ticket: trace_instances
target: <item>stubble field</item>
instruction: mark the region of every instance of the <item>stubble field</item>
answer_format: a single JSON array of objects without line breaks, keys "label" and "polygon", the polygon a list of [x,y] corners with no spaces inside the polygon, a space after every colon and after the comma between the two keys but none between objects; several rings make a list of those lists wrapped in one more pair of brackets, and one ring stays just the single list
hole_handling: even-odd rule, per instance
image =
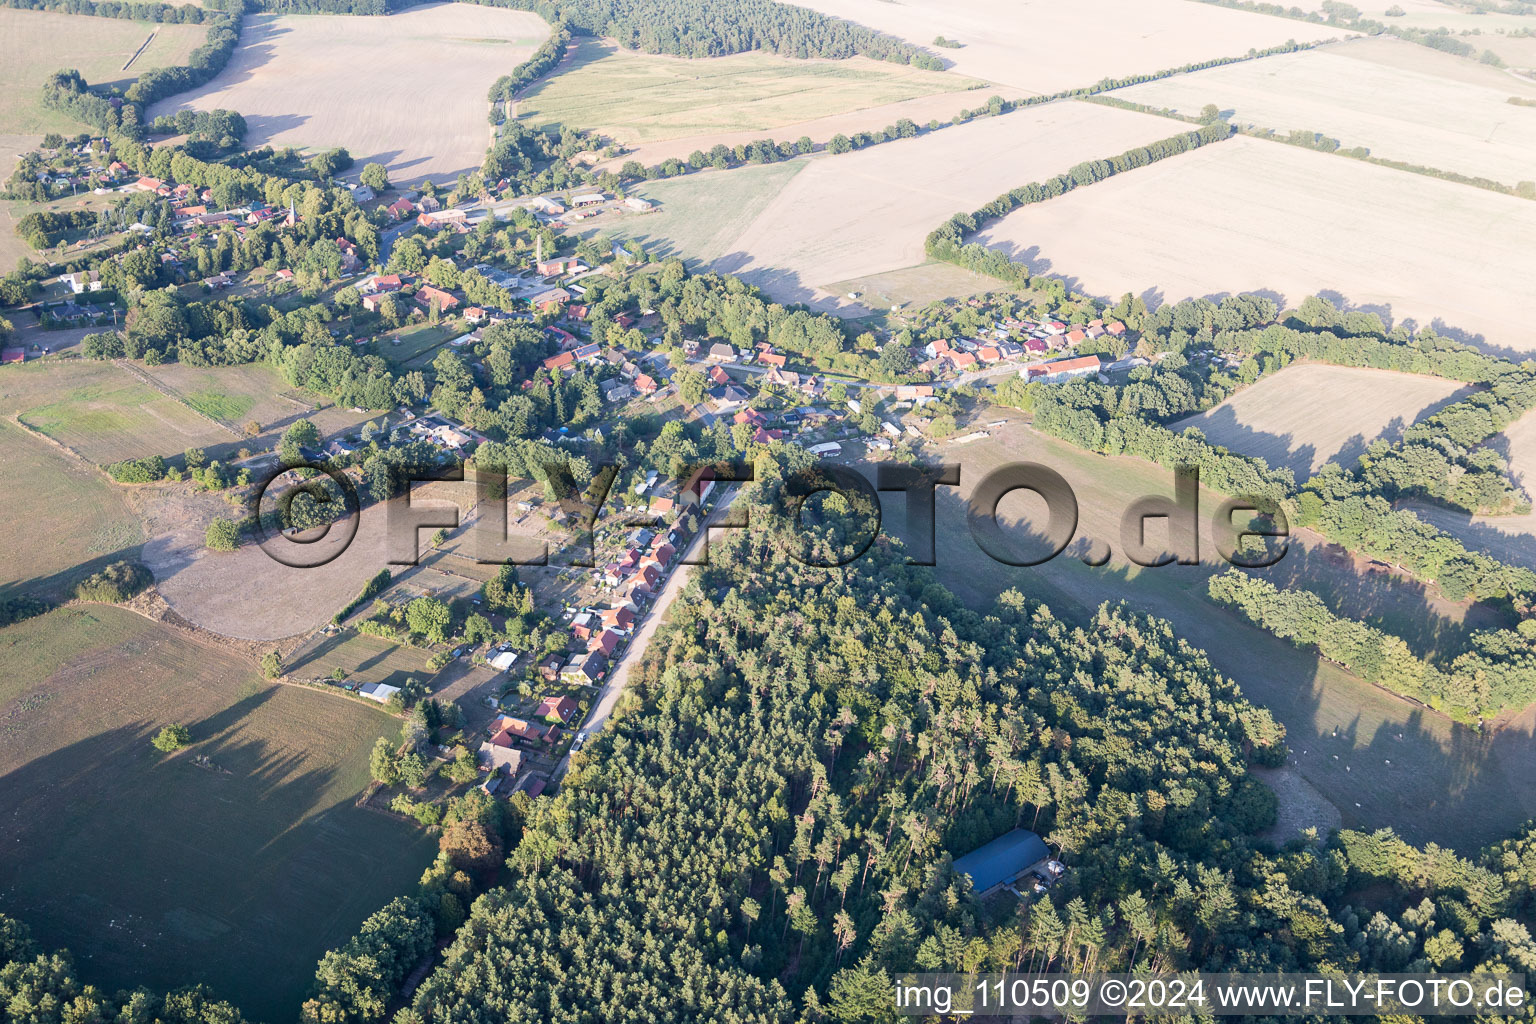
[{"label": "stubble field", "polygon": [[1397,440],[1406,426],[1471,393],[1472,389],[1442,378],[1360,368],[1301,363],[1264,378],[1209,411],[1171,424],[1169,429],[1199,428],[1210,442],[1294,471],[1300,483],[1330,461],[1351,466],[1374,440]]},{"label": "stubble field", "polygon": [[[352,935],[364,917],[410,886],[434,854],[435,844],[403,822],[353,805],[367,781],[367,755],[375,737],[397,733],[396,721],[358,703],[260,680],[251,663],[115,607],[67,608],[0,630],[0,652],[8,669],[0,683],[0,835],[8,854],[0,868],[0,909],[28,924],[47,947],[70,947],[83,980],[108,989],[140,985],[163,990],[203,981],[255,1019],[281,1020],[302,1002],[321,953]],[[160,728],[175,721],[189,726],[195,743],[172,757],[154,750],[149,741]]]},{"label": "stubble field", "polygon": [[[1176,133],[1164,119],[1083,103],[1052,103],[840,156],[820,156],[807,161],[730,243],[717,234],[711,245],[722,252],[713,265],[720,271],[739,275],[781,301],[795,301],[858,316],[868,310],[829,291],[827,285],[925,263],[923,242],[928,233],[956,211],[973,209],[1018,185],[1054,175],[1083,160],[1107,156]],[[744,171],[730,171],[682,178],[665,201],[673,209],[697,203],[690,193],[706,198]]]},{"label": "stubble field", "polygon": [[224,70],[204,88],[175,96],[151,109],[152,117],[186,108],[240,110],[250,127],[244,143],[251,149],[266,144],[316,149],[345,146],[359,166],[371,160],[385,164],[396,184],[432,177],[438,181],[479,166],[489,141],[486,92],[494,82],[528,57],[548,37],[548,25],[535,14],[466,4],[425,5],[380,18],[334,15],[248,16],[239,46]]},{"label": "stubble field", "polygon": [[1235,123],[1273,129],[1283,134],[1296,130],[1320,132],[1347,147],[1365,146],[1373,156],[1491,179],[1511,186],[1523,180],[1536,180],[1530,157],[1536,152],[1536,110],[1507,103],[1511,94],[1536,99],[1536,84],[1525,83],[1502,72],[1403,41],[1383,38],[1354,40],[1336,46],[1226,66],[1152,82],[1115,92],[1120,98],[1194,115],[1212,102]]},{"label": "stubble field", "polygon": [[1400,322],[1406,319],[1503,351],[1524,352],[1536,347],[1529,325],[1525,283],[1536,273],[1536,251],[1528,242],[1536,228],[1536,202],[1271,142],[1237,137],[1015,212],[980,234],[977,239],[1095,296],[1117,296],[1131,290],[1156,302],[1248,291],[1267,293],[1291,305],[1316,292]]},{"label": "stubble field", "polygon": [[[1210,59],[1242,56],[1252,49],[1264,49],[1294,40],[1304,42],[1349,36],[1344,30],[1180,0],[1074,0],[1069,4],[1046,0],[973,0],[962,5],[948,0],[804,0],[799,4],[895,35],[942,57],[959,73],[1038,93],[1090,86],[1105,78],[1149,73]],[[933,47],[933,40],[940,35],[963,44],[959,49]]]}]

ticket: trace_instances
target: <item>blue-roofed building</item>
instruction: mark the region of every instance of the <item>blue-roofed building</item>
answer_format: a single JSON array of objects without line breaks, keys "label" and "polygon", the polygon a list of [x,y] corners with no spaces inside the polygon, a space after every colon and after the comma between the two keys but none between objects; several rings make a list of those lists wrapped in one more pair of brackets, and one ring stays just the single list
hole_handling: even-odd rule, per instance
[{"label": "blue-roofed building", "polygon": [[1044,841],[1035,833],[1022,829],[1016,829],[953,861],[953,867],[958,873],[966,875],[971,879],[973,891],[979,896],[987,896],[1005,884],[1013,881],[1030,868],[1050,859],[1050,853]]}]

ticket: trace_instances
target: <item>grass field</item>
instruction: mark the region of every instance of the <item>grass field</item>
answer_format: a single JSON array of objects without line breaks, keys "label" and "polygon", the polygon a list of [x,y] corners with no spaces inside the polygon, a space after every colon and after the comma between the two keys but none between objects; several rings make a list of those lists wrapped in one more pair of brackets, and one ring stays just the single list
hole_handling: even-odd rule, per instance
[{"label": "grass field", "polygon": [[731,252],[737,239],[788,182],[809,166],[803,159],[722,172],[711,171],[666,181],[649,182],[632,191],[659,204],[657,211],[641,217],[624,218],[615,228],[593,229],[590,234],[639,239],[646,247],[664,255],[679,255],[709,263]]},{"label": "grass field", "polygon": [[[972,210],[1012,188],[1062,172],[1081,160],[1105,157],[1174,133],[1165,119],[1083,103],[1054,103],[878,146],[848,155],[817,157],[781,189],[715,264],[721,271],[737,273],[782,300],[814,302],[826,309],[850,306],[825,287],[830,284],[922,264],[925,235],[958,210]],[[853,303],[855,315],[867,311]]]},{"label": "grass field", "polygon": [[[352,803],[367,782],[367,756],[375,737],[397,733],[395,720],[352,702],[262,681],[251,663],[125,611],[97,606],[60,610],[0,631],[6,673],[0,680],[0,821],[7,856],[0,865],[0,908],[30,925],[44,944],[71,948],[83,980],[111,989],[141,984],[159,990],[205,981],[256,1020],[289,1020],[303,999],[320,955],[352,934],[366,915],[409,888],[435,852],[435,844],[406,825]],[[154,751],[148,739],[172,721],[189,726],[195,744],[172,758]]]},{"label": "grass field", "polygon": [[30,407],[20,415],[22,423],[65,445],[86,459],[101,465],[154,454],[171,457],[192,446],[203,446],[230,441],[228,434],[177,400],[150,387],[126,372],[112,367],[113,376],[66,389],[52,401]]},{"label": "grass field", "polygon": [[[984,84],[955,74],[926,71],[860,58],[844,60],[801,60],[755,52],[715,58],[692,59],[622,50],[612,41],[581,40],[570,64],[526,93],[516,106],[519,118],[533,125],[557,124],[595,130],[625,145],[723,133],[750,132],[757,138],[788,125],[940,93],[956,93]],[[982,103],[955,98],[945,106],[951,116],[964,106]],[[882,128],[892,120],[868,126]]]},{"label": "grass field", "polygon": [[94,470],[84,466],[9,422],[0,421],[0,470],[6,483],[0,487],[0,520],[7,524],[6,558],[0,560],[0,598],[14,592],[41,590],[58,596],[76,574],[71,571],[85,562],[134,549],[143,539],[138,520],[115,487]]},{"label": "grass field", "polygon": [[285,668],[290,675],[302,679],[329,678],[337,667],[346,673],[347,682],[361,685],[377,682],[400,686],[412,675],[425,683],[434,673],[427,669],[428,654],[416,648],[394,643],[379,637],[353,632],[346,632],[331,636],[318,636],[288,659]]},{"label": "grass field", "polygon": [[1536,251],[1528,244],[1536,225],[1536,203],[1291,146],[1239,137],[1016,211],[977,237],[1088,293],[1107,297],[1132,292],[1156,302],[1245,291],[1267,293],[1289,304],[1319,292],[1352,307],[1379,312],[1394,321],[1407,320],[1503,351],[1526,352],[1536,347],[1525,303],[1525,284],[1536,271]]},{"label": "grass field", "polygon": [[548,35],[548,26],[537,14],[464,4],[435,4],[416,7],[386,17],[358,18],[342,15],[248,16],[239,47],[224,70],[206,86],[155,105],[151,117],[184,108],[240,110],[250,127],[244,143],[251,149],[266,144],[304,148],[346,147],[360,168],[366,161],[384,162],[396,184],[431,178],[442,181],[480,166],[489,139],[486,93],[492,84],[531,54]]},{"label": "grass field", "polygon": [[1526,83],[1501,71],[1393,38],[1357,39],[1326,48],[1226,66],[1151,82],[1114,93],[1121,98],[1194,115],[1207,103],[1214,103],[1236,123],[1280,131],[1318,131],[1349,147],[1366,146],[1373,156],[1488,178],[1510,185],[1535,178],[1530,157],[1536,150],[1536,110],[1507,103],[1512,94],[1536,99],[1536,84]]},{"label": "grass field", "polygon": [[[200,25],[157,24],[113,18],[0,8],[0,134],[35,135],[54,130],[73,134],[87,127],[40,104],[41,86],[50,74],[64,68],[77,69],[92,86],[115,84],[125,87],[149,68],[182,64],[190,52],[206,39],[207,28]],[[153,32],[155,38],[126,71],[123,67]],[[8,162],[3,174],[10,175]]]},{"label": "grass field", "polygon": [[[1310,41],[1349,34],[1337,29],[1181,0],[1074,0],[1070,4],[1043,0],[970,0],[962,5],[948,0],[809,0],[802,5],[898,36],[949,61],[955,72],[1039,93],[1089,86],[1106,77],[1148,73],[1213,58],[1233,57],[1293,40]],[[959,49],[937,49],[930,45],[939,34],[963,44]]]},{"label": "grass field", "polygon": [[[1107,542],[1114,556],[1102,569],[1083,564],[1079,545],[1041,567],[1014,569],[993,561],[968,538],[959,495],[941,488],[937,562],[940,577],[974,606],[1013,585],[1048,602],[1060,616],[1086,615],[1104,601],[1126,600],[1133,607],[1171,620],[1180,637],[1206,650],[1217,668],[1237,680],[1250,700],[1269,707],[1287,727],[1294,769],[1337,808],[1346,827],[1392,827],[1415,842],[1435,841],[1468,853],[1508,832],[1536,812],[1536,741],[1526,726],[1480,734],[1391,695],[1214,607],[1204,595],[1204,584],[1215,564],[1140,569],[1126,562],[1120,543],[1120,519],[1133,501],[1147,494],[1172,494],[1171,473],[1136,459],[1095,457],[1017,424],[1017,412],[995,411],[976,417],[985,422],[1004,415],[1015,421],[986,440],[942,450],[946,460],[962,463],[960,496],[968,496],[984,474],[1006,462],[1042,462],[1063,474],[1077,495],[1080,517],[1077,536]],[[1438,604],[1413,586],[1376,576],[1359,577],[1318,554],[1316,538],[1297,537],[1270,578],[1320,589],[1332,606],[1395,630],[1410,631],[1416,648],[1454,646],[1470,625],[1490,625],[1484,613]],[[999,514],[1015,536],[1028,536],[1040,513],[1031,500],[1005,498]],[[1214,497],[1202,500],[1202,557],[1212,559],[1210,523]],[[899,531],[899,512],[890,525]]]},{"label": "grass field", "polygon": [[278,372],[263,364],[211,368],[193,367],[175,363],[167,363],[157,367],[145,367],[145,372],[175,392],[193,409],[238,430],[249,420],[256,420],[269,434],[304,414],[304,407],[297,402],[277,397],[289,387]]},{"label": "grass field", "polygon": [[921,306],[939,299],[1008,290],[998,279],[966,270],[948,263],[925,263],[920,265],[828,284],[825,289],[835,295],[859,294],[861,303],[877,309],[884,309],[894,306]]},{"label": "grass field", "polygon": [[460,333],[443,325],[428,324],[410,326],[380,337],[376,343],[381,355],[397,367],[422,368],[435,358],[436,350]]},{"label": "grass field", "polygon": [[1350,467],[1373,440],[1397,440],[1406,427],[1474,390],[1441,378],[1368,369],[1302,363],[1269,376],[1208,411],[1170,425],[1174,431],[1197,426],[1211,442],[1292,470],[1300,482],[1331,460]]}]

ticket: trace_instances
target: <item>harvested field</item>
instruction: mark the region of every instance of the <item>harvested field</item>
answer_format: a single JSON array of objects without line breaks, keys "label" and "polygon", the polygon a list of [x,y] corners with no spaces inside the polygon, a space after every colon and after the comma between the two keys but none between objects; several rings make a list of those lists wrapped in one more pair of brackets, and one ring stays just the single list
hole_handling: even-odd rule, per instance
[{"label": "harvested field", "polygon": [[[1141,568],[1128,563],[1120,541],[1121,517],[1132,502],[1145,495],[1171,495],[1172,473],[1140,460],[1094,456],[1020,425],[1017,410],[979,412],[976,421],[1013,420],[980,442],[941,449],[946,461],[962,462],[960,493],[940,489],[937,567],[941,579],[974,608],[1011,586],[1046,601],[1060,617],[1089,616],[1102,603],[1119,601],[1170,620],[1180,637],[1207,651],[1216,668],[1237,680],[1250,700],[1268,707],[1288,729],[1292,768],[1339,810],[1344,828],[1392,827],[1415,843],[1435,841],[1468,854],[1516,828],[1536,811],[1536,743],[1529,722],[1492,732],[1462,727],[1371,685],[1213,606],[1205,595],[1205,581],[1219,566],[1210,525],[1218,496],[1202,493],[1200,527],[1203,565]],[[1078,539],[1060,557],[1035,568],[1011,568],[991,560],[969,538],[961,501],[988,471],[1021,460],[1046,464],[1065,476],[1079,500]],[[1468,630],[1504,623],[1494,610],[1446,604],[1411,583],[1379,575],[1360,575],[1328,556],[1318,538],[1299,533],[1269,578],[1278,584],[1307,586],[1320,592],[1331,607],[1405,635],[1418,651],[1460,649]],[[1034,500],[1009,496],[999,509],[1012,540],[1038,532],[1042,510]],[[1083,564],[1090,539],[1110,544],[1112,559],[1101,569]],[[903,520],[898,501],[885,504],[891,530],[900,531]],[[1166,535],[1156,525],[1148,531],[1154,541]]]},{"label": "harvested field", "polygon": [[[1464,36],[1465,41],[1480,49],[1499,37],[1497,33],[1516,31],[1531,25],[1530,16],[1478,11],[1440,0],[1366,0],[1352,5],[1365,16],[1394,27],[1433,30],[1443,28]],[[1286,4],[1307,11],[1321,11],[1325,0],[1299,0],[1294,4]],[[1387,16],[1385,12],[1394,6],[1404,12],[1400,15]]]},{"label": "harvested field", "polygon": [[1501,351],[1520,353],[1536,348],[1524,300],[1527,282],[1536,272],[1536,252],[1528,243],[1536,229],[1536,203],[1287,145],[1239,137],[1143,168],[1013,213],[979,235],[979,239],[1091,295],[1118,296],[1130,290],[1156,303],[1190,297],[1261,291],[1292,305],[1317,292],[1349,307],[1378,312],[1395,323],[1407,320]]},{"label": "harvested field", "polygon": [[[26,135],[57,131],[73,134],[87,128],[61,113],[41,106],[41,87],[50,74],[67,67],[78,70],[92,86],[116,85],[126,87],[147,69],[184,64],[188,55],[207,38],[207,27],[200,25],[160,24],[103,17],[4,8],[0,10],[0,133]],[[123,66],[154,33],[154,38],[126,72]],[[11,168],[7,161],[2,173],[8,176]]]},{"label": "harvested field", "polygon": [[[693,59],[623,50],[613,41],[587,40],[579,42],[574,58],[556,75],[539,82],[517,102],[518,118],[532,125],[558,124],[594,130],[627,146],[660,140],[742,133],[753,139],[802,122],[892,105],[939,93],[954,94],[986,84],[959,75],[928,71],[856,57],[846,60],[802,60],[755,52],[712,58]],[[980,105],[987,93],[980,98],[952,96],[942,105],[945,120],[964,107]],[[897,116],[865,127],[880,128],[895,121]],[[778,133],[796,139],[800,132]]]},{"label": "harvested field", "polygon": [[548,25],[533,13],[453,3],[415,7],[389,16],[363,18],[341,15],[248,16],[239,47],[222,73],[202,89],[178,95],[152,108],[151,117],[185,108],[240,110],[250,127],[244,143],[251,149],[266,144],[314,149],[345,146],[360,168],[368,160],[386,164],[395,183],[448,178],[480,166],[489,138],[486,95],[490,85],[529,56],[548,35]]},{"label": "harvested field", "polygon": [[[376,737],[397,734],[397,721],[359,703],[261,680],[252,662],[116,607],[85,606],[65,609],[0,630],[6,673],[0,683],[1,840],[9,853],[0,866],[0,909],[29,924],[45,947],[70,947],[83,980],[109,990],[138,985],[164,990],[187,984],[189,963],[217,994],[238,1004],[250,1019],[284,1020],[303,999],[321,953],[353,934],[363,918],[412,885],[437,846],[406,823],[353,805],[368,780],[367,754]],[[189,726],[194,745],[172,757],[153,750],[149,738],[173,721]]]},{"label": "harvested field", "polygon": [[148,386],[125,370],[110,367],[112,375],[62,391],[53,401],[28,407],[21,415],[21,423],[61,443],[84,458],[99,465],[150,455],[175,456],[191,446],[206,446],[231,440],[228,433],[179,401]]},{"label": "harvested field", "polygon": [[412,675],[425,682],[435,674],[426,668],[429,655],[417,648],[395,643],[383,638],[349,631],[330,636],[318,635],[285,660],[285,670],[292,677],[303,679],[330,679],[334,670],[342,669],[348,682],[359,686],[377,682],[401,687]]},{"label": "harvested field", "polygon": [[1315,131],[1340,141],[1346,149],[1364,145],[1373,156],[1491,179],[1509,185],[1532,178],[1531,157],[1536,151],[1536,110],[1508,104],[1508,96],[1520,93],[1536,100],[1536,88],[1502,72],[1393,38],[1354,40],[1331,47],[1221,67],[1120,90],[1113,95],[1132,101],[1195,115],[1207,103],[1215,103],[1234,123],[1279,131]]},{"label": "harvested field", "polygon": [[118,488],[97,471],[73,459],[12,423],[0,421],[0,470],[6,485],[0,487],[0,521],[7,523],[6,557],[0,561],[0,598],[15,592],[62,593],[73,579],[93,571],[81,564],[131,552],[144,539],[137,517],[125,503]]},{"label": "harvested field", "polygon": [[1370,369],[1301,363],[1264,378],[1209,411],[1171,424],[1170,430],[1198,427],[1211,442],[1292,470],[1300,483],[1331,460],[1351,467],[1372,441],[1400,439],[1403,429],[1474,390],[1443,378]]},{"label": "harvested field", "polygon": [[783,301],[804,301],[861,315],[867,310],[829,293],[828,284],[925,263],[923,244],[926,235],[957,210],[972,210],[1014,187],[1057,174],[1083,160],[1111,155],[1175,133],[1168,120],[1084,103],[1052,103],[841,156],[815,158],[787,184],[715,264],[722,272],[736,273]]},{"label": "harvested field", "polygon": [[[1104,78],[1150,73],[1208,59],[1238,56],[1295,40],[1305,42],[1351,35],[1344,30],[1180,0],[1075,0],[1070,4],[1045,0],[974,0],[960,5],[949,0],[804,0],[799,4],[904,38],[950,61],[953,71],[1040,94],[1092,85]],[[963,44],[959,49],[936,48],[931,43],[939,34]]]}]

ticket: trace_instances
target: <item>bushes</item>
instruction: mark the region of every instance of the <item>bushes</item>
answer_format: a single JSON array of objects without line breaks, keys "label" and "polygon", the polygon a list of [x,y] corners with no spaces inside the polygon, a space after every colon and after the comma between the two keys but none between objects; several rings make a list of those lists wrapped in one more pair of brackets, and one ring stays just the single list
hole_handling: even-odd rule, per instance
[{"label": "bushes", "polygon": [[192,742],[190,731],[184,724],[172,724],[162,729],[155,737],[152,742],[153,746],[162,752],[169,753],[182,749]]},{"label": "bushes", "polygon": [[391,573],[388,568],[384,568],[366,582],[359,595],[346,605],[333,616],[332,622],[339,625],[343,621],[365,602],[374,598],[388,586],[391,579]]},{"label": "bushes", "polygon": [[152,455],[138,459],[126,460],[108,465],[105,471],[119,483],[146,483],[159,481],[165,478],[167,468],[164,458],[158,455]]},{"label": "bushes", "polygon": [[153,582],[153,574],[140,562],[120,561],[111,564],[76,585],[74,595],[77,600],[105,603],[122,603],[132,598]]},{"label": "bushes", "polygon": [[217,518],[208,525],[205,534],[205,544],[209,550],[226,552],[233,551],[238,545],[240,533],[238,525],[233,521],[222,517]]}]

